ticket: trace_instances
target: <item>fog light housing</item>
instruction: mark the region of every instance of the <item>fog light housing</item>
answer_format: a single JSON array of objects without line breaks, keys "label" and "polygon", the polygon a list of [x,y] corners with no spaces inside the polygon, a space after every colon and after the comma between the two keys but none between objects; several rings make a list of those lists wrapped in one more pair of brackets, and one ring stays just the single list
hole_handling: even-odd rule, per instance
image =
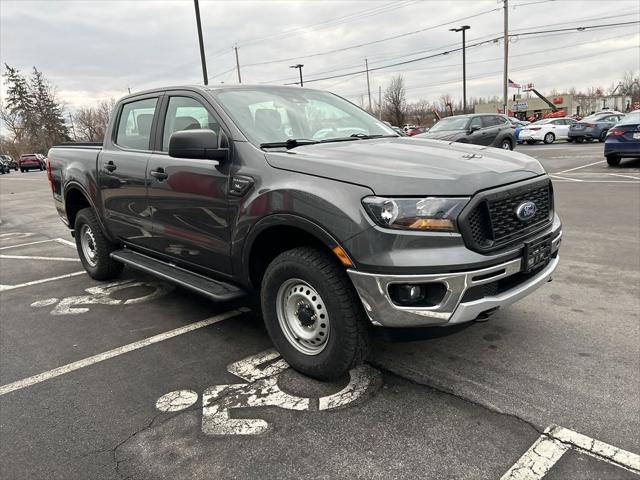
[{"label": "fog light housing", "polygon": [[426,307],[430,307],[438,305],[443,299],[446,293],[446,286],[442,283],[424,283],[422,284],[393,284],[389,285],[389,294],[393,303],[399,306],[405,307],[409,306]]}]

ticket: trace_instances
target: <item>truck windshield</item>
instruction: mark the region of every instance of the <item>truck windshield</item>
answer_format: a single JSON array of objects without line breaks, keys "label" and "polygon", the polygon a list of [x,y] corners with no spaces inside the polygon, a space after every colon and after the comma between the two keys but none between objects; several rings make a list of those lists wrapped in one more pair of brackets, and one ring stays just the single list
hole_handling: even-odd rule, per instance
[{"label": "truck windshield", "polygon": [[249,140],[256,145],[287,143],[297,145],[346,139],[361,139],[384,136],[397,136],[397,133],[383,123],[342,98],[327,92],[289,88],[249,89],[242,88],[213,92],[219,102]]},{"label": "truck windshield", "polygon": [[447,117],[449,118],[444,118],[437,122],[428,132],[448,131],[466,130],[469,119],[468,117]]}]

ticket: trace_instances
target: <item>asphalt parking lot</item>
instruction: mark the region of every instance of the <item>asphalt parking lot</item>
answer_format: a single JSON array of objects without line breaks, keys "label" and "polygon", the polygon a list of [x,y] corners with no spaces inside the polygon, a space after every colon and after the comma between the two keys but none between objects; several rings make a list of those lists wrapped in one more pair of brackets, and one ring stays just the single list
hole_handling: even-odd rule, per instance
[{"label": "asphalt parking lot", "polygon": [[97,283],[84,274],[70,236],[54,210],[45,172],[0,176],[0,472],[5,479],[93,479],[296,478],[625,479],[640,476],[640,194],[640,159],[623,161],[618,168],[607,168],[600,143],[519,146],[517,150],[540,159],[554,179],[556,207],[564,223],[560,265],[553,282],[485,322],[454,329],[429,329],[380,332],[367,365],[330,385],[304,378],[279,361],[252,303],[219,305],[129,269],[113,283]]}]

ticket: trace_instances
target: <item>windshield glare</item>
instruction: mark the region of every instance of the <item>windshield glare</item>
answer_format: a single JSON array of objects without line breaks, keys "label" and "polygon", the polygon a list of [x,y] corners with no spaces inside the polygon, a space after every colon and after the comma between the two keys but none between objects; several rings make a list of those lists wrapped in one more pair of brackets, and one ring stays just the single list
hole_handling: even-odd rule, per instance
[{"label": "windshield glare", "polygon": [[466,130],[469,119],[466,117],[450,117],[439,120],[429,131],[429,133],[441,131],[451,131]]},{"label": "windshield glare", "polygon": [[392,129],[349,102],[328,92],[289,88],[272,88],[263,90],[236,89],[213,92],[217,99],[248,139],[256,145],[271,143],[285,142],[290,139],[302,139],[320,141],[356,136],[365,136],[398,135]]}]

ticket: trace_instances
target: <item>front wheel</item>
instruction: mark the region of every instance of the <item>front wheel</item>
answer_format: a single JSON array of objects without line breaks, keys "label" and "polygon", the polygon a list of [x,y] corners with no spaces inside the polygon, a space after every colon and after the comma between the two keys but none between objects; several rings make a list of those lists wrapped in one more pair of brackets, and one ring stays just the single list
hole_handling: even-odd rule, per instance
[{"label": "front wheel", "polygon": [[618,166],[621,162],[621,158],[617,155],[607,155],[606,158],[607,164],[612,167]]},{"label": "front wheel", "polygon": [[508,139],[504,139],[501,143],[501,148],[507,150],[512,150],[513,148],[512,142]]},{"label": "front wheel", "polygon": [[283,358],[295,369],[313,378],[322,379],[337,378],[364,361],[369,349],[369,325],[359,299],[345,271],[331,255],[313,248],[301,247],[284,252],[273,260],[266,269],[261,288],[261,302],[264,321],[271,339]]},{"label": "front wheel", "polygon": [[123,264],[115,261],[110,257],[111,252],[115,251],[119,246],[109,241],[104,235],[92,209],[86,208],[79,211],[74,224],[76,247],[82,263],[85,269],[92,278],[98,280],[106,280],[114,278],[120,274],[123,268]]},{"label": "front wheel", "polygon": [[552,133],[548,133],[544,136],[544,140],[543,140],[545,144],[550,144],[554,142],[555,140],[555,135]]}]

